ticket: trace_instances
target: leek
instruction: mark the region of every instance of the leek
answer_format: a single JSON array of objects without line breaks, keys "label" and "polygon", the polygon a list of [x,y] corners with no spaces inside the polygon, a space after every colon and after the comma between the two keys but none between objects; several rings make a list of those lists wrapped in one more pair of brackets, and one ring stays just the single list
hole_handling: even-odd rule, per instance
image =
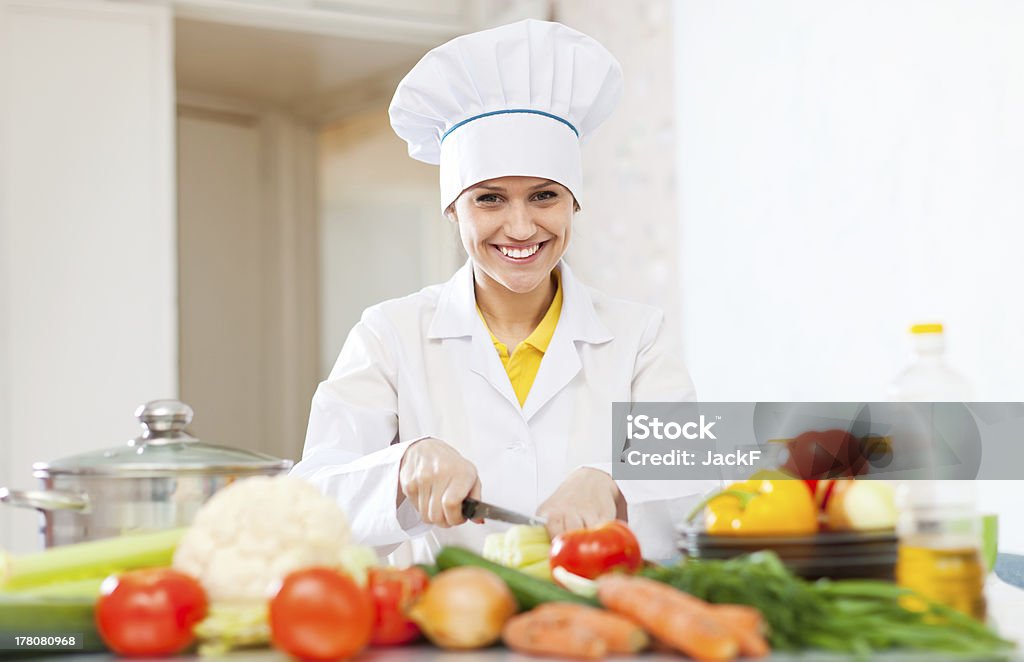
[{"label": "leek", "polygon": [[133,533],[111,538],[55,547],[40,552],[16,555],[0,551],[0,591],[11,591],[29,589],[50,585],[104,577],[108,575],[139,568],[170,566],[175,549],[187,528],[179,528],[155,532]]},{"label": "leek", "polygon": [[53,598],[64,599],[85,598],[96,599],[100,594],[100,588],[106,576],[44,584],[40,586],[24,587],[5,593],[12,596],[20,596],[40,598]]}]

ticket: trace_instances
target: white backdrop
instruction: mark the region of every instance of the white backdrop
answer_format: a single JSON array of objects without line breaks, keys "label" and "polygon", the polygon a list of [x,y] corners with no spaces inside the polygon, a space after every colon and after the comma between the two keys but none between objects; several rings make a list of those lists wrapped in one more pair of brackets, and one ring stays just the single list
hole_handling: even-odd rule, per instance
[{"label": "white backdrop", "polygon": [[[906,327],[915,320],[946,323],[949,362],[969,379],[978,400],[1024,400],[1024,353],[1020,341],[1024,309],[1018,289],[1024,272],[1024,3],[1009,1],[906,0],[847,3],[794,0],[755,3],[679,0],[675,5],[678,192],[680,196],[682,307],[686,354],[701,400],[879,400],[906,360]],[[1003,508],[1004,540],[1024,549],[1024,516]],[[1007,482],[983,490],[982,507],[995,508],[999,499],[1024,497],[1019,487]]]}]

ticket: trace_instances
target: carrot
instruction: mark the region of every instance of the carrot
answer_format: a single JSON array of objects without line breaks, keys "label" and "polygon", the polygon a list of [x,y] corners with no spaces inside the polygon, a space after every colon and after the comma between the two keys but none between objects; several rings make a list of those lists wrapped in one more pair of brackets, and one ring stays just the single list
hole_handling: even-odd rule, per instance
[{"label": "carrot", "polygon": [[598,579],[598,598],[603,605],[635,621],[655,637],[679,651],[699,660],[714,661],[731,660],[739,653],[739,646],[732,634],[713,616],[707,603],[665,584],[646,578],[611,574]]},{"label": "carrot", "polygon": [[589,629],[604,640],[609,653],[634,654],[643,650],[649,645],[649,638],[646,632],[633,621],[612,612],[579,604],[554,602],[544,604],[534,609],[533,613],[539,616],[555,618],[564,618],[569,622]]},{"label": "carrot", "polygon": [[607,645],[602,638],[587,627],[576,624],[566,617],[540,614],[536,610],[518,615],[508,620],[502,629],[502,639],[507,646],[515,651],[528,654],[589,659],[601,659],[607,652]]},{"label": "carrot", "polygon": [[763,635],[764,625],[762,615],[756,608],[746,605],[724,604],[709,605],[713,615],[738,641],[741,656],[756,658],[767,656],[771,651],[770,647]]},{"label": "carrot", "polygon": [[764,621],[761,612],[756,608],[748,605],[734,604],[708,604],[716,616],[733,621],[741,625],[744,629],[761,633],[764,631]]}]

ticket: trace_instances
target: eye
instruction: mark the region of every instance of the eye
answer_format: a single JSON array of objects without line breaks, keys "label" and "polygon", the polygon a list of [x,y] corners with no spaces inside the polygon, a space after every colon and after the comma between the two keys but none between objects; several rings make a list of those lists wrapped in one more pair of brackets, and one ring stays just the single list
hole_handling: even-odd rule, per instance
[{"label": "eye", "polygon": [[496,194],[490,193],[482,194],[476,197],[475,200],[477,203],[484,204],[491,204],[499,202],[499,198]]},{"label": "eye", "polygon": [[553,199],[558,197],[558,193],[554,191],[548,190],[544,190],[546,191],[541,191],[535,194],[535,199],[540,201]]}]

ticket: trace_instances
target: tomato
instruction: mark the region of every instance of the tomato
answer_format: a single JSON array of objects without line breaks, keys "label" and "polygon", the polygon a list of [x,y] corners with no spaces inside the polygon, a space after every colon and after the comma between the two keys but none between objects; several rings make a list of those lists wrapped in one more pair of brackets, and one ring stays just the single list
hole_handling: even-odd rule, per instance
[{"label": "tomato", "polygon": [[864,445],[857,437],[846,431],[839,429],[805,432],[790,440],[786,444],[789,456],[786,462],[781,468],[790,474],[805,480],[812,480],[841,477],[853,477],[864,473],[868,465],[868,457],[865,453]]},{"label": "tomato", "polygon": [[296,658],[308,660],[342,660],[353,656],[366,646],[371,637],[374,615],[373,605],[366,591],[356,584],[352,578],[342,572],[328,568],[308,568],[293,572],[285,578],[280,589],[270,603],[269,620],[273,644]]},{"label": "tomato", "polygon": [[199,582],[187,574],[168,568],[153,568],[132,571],[108,578],[102,585],[95,612],[96,626],[103,640],[116,653],[127,656],[153,656],[174,654],[189,646],[193,640],[193,627],[205,617],[208,598]]},{"label": "tomato", "polygon": [[632,531],[621,521],[615,520],[596,528],[567,531],[557,536],[552,543],[550,559],[552,569],[562,567],[574,574],[591,579],[612,570],[618,569],[633,572],[639,569],[643,563],[639,543]]},{"label": "tomato", "polygon": [[400,645],[414,641],[420,636],[419,627],[406,616],[406,611],[425,590],[429,582],[428,574],[418,567],[411,567],[403,570],[395,568],[373,568],[369,569],[368,588],[374,604],[375,623],[371,643],[378,646]]}]

